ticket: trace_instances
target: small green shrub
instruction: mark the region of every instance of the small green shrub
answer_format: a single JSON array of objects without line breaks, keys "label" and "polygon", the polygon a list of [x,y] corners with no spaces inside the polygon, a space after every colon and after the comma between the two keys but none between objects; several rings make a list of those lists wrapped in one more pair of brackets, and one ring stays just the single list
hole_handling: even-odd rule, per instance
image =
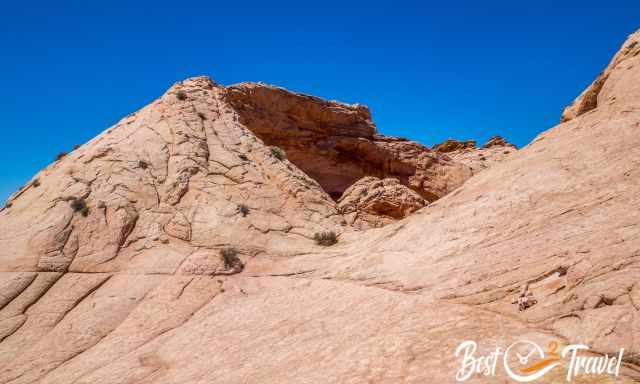
[{"label": "small green shrub", "polygon": [[277,147],[272,147],[271,150],[271,154],[276,158],[279,160],[283,160],[285,157],[285,155],[283,150]]},{"label": "small green shrub", "polygon": [[59,152],[55,158],[56,161],[58,161],[65,157],[69,153],[62,151],[60,152]]},{"label": "small green shrub", "polygon": [[70,205],[74,212],[81,213],[84,217],[88,216],[89,208],[84,198],[74,198],[73,200],[72,198]]},{"label": "small green shrub", "polygon": [[41,184],[38,178],[37,178],[33,180],[32,185],[32,186],[36,188],[40,186]]},{"label": "small green shrub", "polygon": [[176,94],[177,99],[183,101],[187,99],[187,96],[186,92],[181,90],[182,91],[178,91]]},{"label": "small green shrub", "polygon": [[235,267],[239,264],[242,265],[241,261],[237,255],[239,253],[237,249],[232,247],[228,247],[230,248],[225,248],[220,251],[220,254],[224,264],[224,267],[228,269]]},{"label": "small green shrub", "polygon": [[244,217],[246,217],[249,213],[250,209],[247,204],[242,203],[238,205],[238,210],[240,214]]},{"label": "small green shrub", "polygon": [[323,232],[315,233],[314,238],[316,244],[324,246],[330,246],[336,244],[338,240],[336,235],[334,231],[329,231],[327,232]]}]

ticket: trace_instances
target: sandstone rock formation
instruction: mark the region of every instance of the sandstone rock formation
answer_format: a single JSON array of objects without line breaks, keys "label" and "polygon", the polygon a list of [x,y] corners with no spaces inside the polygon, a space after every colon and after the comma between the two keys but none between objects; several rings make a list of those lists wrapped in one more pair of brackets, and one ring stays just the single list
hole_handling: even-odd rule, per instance
[{"label": "sandstone rock formation", "polygon": [[[594,82],[576,98],[572,104],[565,108],[561,117],[561,122],[566,122],[595,109],[600,107],[611,108],[615,108],[618,106],[624,106],[633,101],[637,95],[639,84],[632,82],[637,79],[633,73],[625,74],[622,71],[623,68],[632,69],[636,58],[640,53],[640,40],[637,32],[630,37],[616,54],[602,73],[600,73]],[[628,81],[633,81],[629,83],[620,84],[623,77]],[[612,81],[608,81],[611,76],[616,76]]]},{"label": "sandstone rock formation", "polygon": [[464,149],[476,149],[476,140],[461,141],[453,139],[449,139],[433,146],[433,150],[437,152],[446,153],[463,150]]},{"label": "sandstone rock formation", "polygon": [[288,159],[300,169],[317,181],[329,195],[337,201],[347,188],[363,177],[394,178],[415,191],[428,201],[434,201],[459,186],[472,175],[468,167],[452,161],[447,157],[431,151],[421,144],[404,139],[379,135],[367,107],[326,101],[315,97],[293,93],[277,87],[252,83],[244,83],[227,88],[224,100],[238,112],[239,121],[266,144],[283,149]]},{"label": "sandstone rock formation", "polygon": [[433,147],[433,150],[446,154],[449,158],[470,168],[473,174],[475,174],[496,164],[504,161],[517,152],[516,146],[510,143],[500,136],[494,136],[486,143],[480,147],[476,147],[476,142],[472,140],[468,141],[461,141],[450,139]]},{"label": "sandstone rock formation", "polygon": [[516,149],[516,146],[510,143],[500,136],[494,136],[486,143],[481,147],[485,149],[497,146],[502,147],[510,147]]},{"label": "sandstone rock formation", "polygon": [[[0,213],[0,383],[353,383],[451,383],[460,364],[453,351],[464,340],[476,340],[484,352],[523,338],[545,345],[549,342],[589,344],[597,353],[616,354],[622,346],[626,351],[621,377],[576,377],[573,383],[626,382],[640,379],[639,193],[640,189],[640,55],[620,53],[600,86],[595,107],[544,133],[508,159],[473,176],[453,192],[446,193],[473,171],[447,154],[435,154],[412,142],[377,137],[365,122],[370,118],[362,107],[325,102],[265,86],[247,85],[226,88],[200,77],[175,85],[162,97],[38,174]],[[378,229],[355,231],[347,224],[327,192],[340,195],[363,176],[392,177],[426,199],[446,195],[407,218]],[[319,160],[321,138],[327,139],[327,165],[344,158],[348,176],[333,184],[327,167],[303,169],[305,161]],[[296,120],[291,135],[316,146],[309,157],[285,138],[271,138],[274,123],[284,129]],[[324,249],[312,243],[313,232],[331,229],[341,234],[339,244]],[[235,246],[245,268],[226,265],[219,251]],[[521,312],[513,302],[522,293],[533,293],[538,303]],[[469,382],[506,382],[505,371],[497,370],[497,377],[475,375]],[[559,368],[544,377],[546,382],[562,382],[567,368]],[[640,32],[627,40],[621,52],[632,50],[640,43]],[[359,156],[382,160],[376,166],[364,167]],[[287,156],[280,161],[269,146],[282,146]],[[357,158],[345,160],[343,147],[357,150]],[[259,101],[262,93],[270,94],[271,105]],[[342,136],[347,125],[358,134]]]},{"label": "sandstone rock formation", "polygon": [[375,177],[366,177],[359,180],[346,190],[338,202],[338,209],[345,217],[348,223],[360,229],[380,227],[407,216],[428,204],[419,194],[403,185],[395,178],[380,179]]},{"label": "sandstone rock formation", "polygon": [[[200,254],[231,246],[240,248],[244,257],[250,257],[259,252],[292,253],[307,249],[314,233],[321,230],[341,231],[343,220],[338,215],[333,202],[310,178],[286,160],[276,159],[268,148],[238,122],[239,117],[223,100],[226,89],[205,78],[195,78],[176,85],[162,97],[140,111],[127,117],[95,139],[54,163],[35,176],[41,184],[37,187],[31,183],[11,199],[11,208],[3,211],[0,219],[3,229],[0,254],[3,269],[13,271],[90,272],[134,271],[172,273],[186,267],[185,252],[192,259],[203,260]],[[87,206],[88,214],[81,214],[72,208],[74,200]],[[237,211],[240,204],[248,205],[250,213],[244,217]],[[216,263],[218,256],[210,256],[205,263]]]}]

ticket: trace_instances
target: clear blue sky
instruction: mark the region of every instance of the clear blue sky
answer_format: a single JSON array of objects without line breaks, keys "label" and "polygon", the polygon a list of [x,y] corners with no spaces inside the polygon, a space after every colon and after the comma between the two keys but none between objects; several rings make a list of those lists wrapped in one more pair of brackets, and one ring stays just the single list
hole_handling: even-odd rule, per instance
[{"label": "clear blue sky", "polygon": [[264,1],[63,1],[5,1],[0,12],[0,80],[2,85],[0,123],[4,147],[0,153],[0,202],[62,151],[85,142],[127,114],[150,102],[176,81],[203,73],[226,85],[243,81],[262,81],[327,98],[368,104],[381,133],[408,137],[430,145],[450,137],[483,141],[496,133],[521,146],[557,122],[562,109],[601,71],[629,33],[640,27],[640,1],[484,1],[394,2],[304,1],[286,2]]}]

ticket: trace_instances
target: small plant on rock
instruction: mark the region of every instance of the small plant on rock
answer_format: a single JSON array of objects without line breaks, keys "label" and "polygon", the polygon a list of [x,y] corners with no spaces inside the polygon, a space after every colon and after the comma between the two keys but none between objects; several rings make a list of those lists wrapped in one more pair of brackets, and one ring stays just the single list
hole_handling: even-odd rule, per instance
[{"label": "small plant on rock", "polygon": [[200,112],[197,113],[197,114],[200,119],[202,120],[206,120],[206,117],[204,113]]},{"label": "small plant on rock", "polygon": [[242,267],[242,263],[238,256],[237,256],[239,252],[236,248],[231,247],[225,248],[220,251],[220,254],[225,268],[228,269],[234,268],[238,266]]},{"label": "small plant on rock", "polygon": [[41,184],[38,178],[37,178],[33,180],[32,185],[32,186],[36,188],[40,186]]},{"label": "small plant on rock", "polygon": [[243,203],[242,203],[238,205],[238,210],[240,214],[244,217],[245,217],[249,214],[250,210],[249,206]]},{"label": "small plant on rock", "polygon": [[142,169],[147,169],[149,165],[146,161],[140,160],[138,162],[138,167]]},{"label": "small plant on rock", "polygon": [[182,91],[178,91],[176,94],[177,99],[183,101],[187,99],[187,96],[186,92],[181,90]]},{"label": "small plant on rock", "polygon": [[5,207],[5,209],[11,208],[13,204],[10,202],[6,202]]},{"label": "small plant on rock", "polygon": [[82,146],[78,144],[77,144],[73,146],[73,150],[76,150],[80,148]]},{"label": "small plant on rock", "polygon": [[316,244],[324,246],[331,246],[337,243],[338,239],[337,240],[337,236],[334,231],[330,231],[326,232],[323,232],[315,233],[314,238]]},{"label": "small plant on rock", "polygon": [[88,216],[89,208],[84,198],[75,198],[71,201],[70,205],[74,212],[81,213],[84,217]]},{"label": "small plant on rock", "polygon": [[271,150],[271,154],[277,159],[282,161],[285,157],[284,151],[281,149],[277,147],[272,147]]},{"label": "small plant on rock", "polygon": [[63,152],[58,153],[56,157],[55,158],[56,161],[58,161],[65,157],[66,155],[67,157],[67,152],[61,151]]}]

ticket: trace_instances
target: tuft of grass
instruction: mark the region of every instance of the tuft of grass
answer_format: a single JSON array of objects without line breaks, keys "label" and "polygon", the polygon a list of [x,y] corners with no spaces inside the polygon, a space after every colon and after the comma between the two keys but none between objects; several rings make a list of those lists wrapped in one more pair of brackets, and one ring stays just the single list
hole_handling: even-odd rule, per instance
[{"label": "tuft of grass", "polygon": [[80,148],[82,146],[77,144],[73,146],[73,150],[76,150]]},{"label": "tuft of grass", "polygon": [[249,206],[243,203],[239,204],[238,205],[238,212],[244,217],[245,217],[249,214],[250,210]]},{"label": "tuft of grass", "polygon": [[315,233],[314,235],[314,239],[316,243],[316,244],[324,246],[331,246],[337,243],[338,241],[337,236],[334,231],[329,231],[327,232],[323,232]]},{"label": "tuft of grass", "polygon": [[276,158],[281,161],[284,160],[285,156],[284,151],[278,147],[272,147],[271,150],[271,154]]},{"label": "tuft of grass", "polygon": [[225,248],[220,251],[220,255],[224,263],[224,267],[228,269],[233,268],[239,265],[242,266],[242,263],[238,256],[238,249],[231,247],[228,248]]},{"label": "tuft of grass", "polygon": [[33,180],[32,185],[32,186],[36,188],[40,186],[41,184],[38,178],[37,178]]},{"label": "tuft of grass", "polygon": [[63,151],[62,151],[60,152],[59,152],[55,158],[56,161],[58,161],[62,159],[68,155],[68,153]]},{"label": "tuft of grass", "polygon": [[181,90],[176,93],[176,98],[179,100],[183,101],[187,99],[187,95],[186,92]]},{"label": "tuft of grass", "polygon": [[140,160],[138,162],[138,167],[142,169],[147,169],[149,165],[146,161]]},{"label": "tuft of grass", "polygon": [[74,198],[73,200],[72,198],[70,205],[74,212],[79,213],[86,217],[87,216],[89,212],[89,208],[84,198]]},{"label": "tuft of grass", "polygon": [[6,202],[5,207],[5,209],[11,208],[13,204],[10,202]]}]

